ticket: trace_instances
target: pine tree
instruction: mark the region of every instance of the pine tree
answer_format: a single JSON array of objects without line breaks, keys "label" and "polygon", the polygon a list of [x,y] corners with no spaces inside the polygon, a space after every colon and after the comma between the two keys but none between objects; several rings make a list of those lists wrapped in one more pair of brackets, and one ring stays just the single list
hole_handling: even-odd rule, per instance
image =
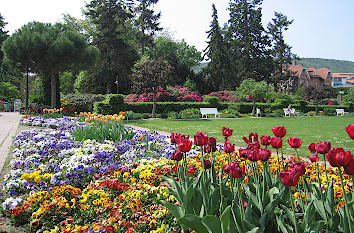
[{"label": "pine tree", "polygon": [[92,0],[86,7],[85,15],[88,17],[95,26],[96,31],[93,35],[92,42],[100,51],[100,56],[91,75],[94,75],[96,80],[102,77],[103,82],[106,86],[106,93],[112,93],[112,89],[115,82],[117,85],[116,93],[121,92],[121,93],[129,88],[129,81],[128,77],[133,66],[138,59],[137,47],[134,39],[135,35],[133,30],[133,26],[131,22],[133,18],[133,0]]},{"label": "pine tree", "polygon": [[264,80],[268,80],[272,71],[272,60],[270,56],[269,45],[270,47],[270,40],[266,34],[261,22],[262,13],[261,12],[261,8],[262,0],[230,0],[229,9],[230,15],[228,35],[230,40],[232,55],[238,66],[238,71],[237,80],[234,81],[238,83],[247,78],[252,78],[258,81]]},{"label": "pine tree", "polygon": [[161,16],[161,13],[155,14],[153,9],[150,9],[150,7],[158,2],[158,0],[137,0],[138,4],[135,9],[135,14],[136,12],[137,16],[135,23],[136,28],[137,26],[138,32],[137,36],[139,42],[142,55],[146,54],[145,53],[145,48],[148,46],[152,45],[153,41],[153,35],[154,35],[156,31],[160,31],[163,29],[159,27],[160,22],[158,22]]},{"label": "pine tree", "polygon": [[272,40],[272,56],[273,58],[275,71],[273,77],[273,81],[275,85],[278,82],[286,79],[290,76],[288,72],[284,72],[287,70],[287,65],[291,63],[296,56],[296,55],[291,52],[291,46],[285,43],[284,37],[284,33],[289,27],[292,24],[293,20],[288,20],[287,16],[286,16],[281,13],[275,12],[275,16],[272,20],[267,26],[268,32]]},{"label": "pine tree", "polygon": [[204,56],[208,56],[207,57],[210,61],[208,65],[204,71],[207,75],[211,86],[212,84],[213,91],[223,90],[229,88],[231,84],[227,81],[225,73],[226,73],[226,63],[228,62],[225,43],[222,30],[220,27],[218,20],[217,10],[214,4],[212,6],[213,13],[212,16],[212,21],[210,26],[211,28],[208,32],[208,45],[204,52],[205,52]]}]

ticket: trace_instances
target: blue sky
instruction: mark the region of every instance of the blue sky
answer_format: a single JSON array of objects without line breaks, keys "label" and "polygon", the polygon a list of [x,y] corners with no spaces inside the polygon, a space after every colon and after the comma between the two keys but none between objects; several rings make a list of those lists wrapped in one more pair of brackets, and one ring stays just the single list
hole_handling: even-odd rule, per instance
[{"label": "blue sky", "polygon": [[[293,52],[300,57],[315,57],[354,61],[354,0],[264,0],[262,5],[263,11],[263,24],[265,28],[274,15],[274,11],[280,12],[286,15],[294,21],[285,35],[287,43],[293,47]],[[206,45],[206,32],[209,28],[212,13],[211,6],[215,2],[221,24],[226,23],[229,17],[227,9],[230,0],[160,0],[156,7],[162,14],[161,21],[161,25],[173,33],[174,37],[179,40],[184,38],[188,44],[195,45],[198,50],[203,50]],[[1,7],[0,12],[8,23],[6,29],[11,33],[16,29],[30,21],[34,20],[44,22],[55,22],[60,20],[63,13],[68,13],[76,17],[81,17],[81,12],[80,8],[84,6],[84,0],[0,0]]]}]

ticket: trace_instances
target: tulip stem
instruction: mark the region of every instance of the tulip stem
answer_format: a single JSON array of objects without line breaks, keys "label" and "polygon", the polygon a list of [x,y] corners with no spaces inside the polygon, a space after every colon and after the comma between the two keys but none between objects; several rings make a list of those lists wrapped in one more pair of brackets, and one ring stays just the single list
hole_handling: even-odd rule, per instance
[{"label": "tulip stem", "polygon": [[293,148],[295,149],[295,153],[297,157],[297,160],[300,161],[300,157],[299,159],[297,148]]},{"label": "tulip stem", "polygon": [[346,210],[344,210],[347,216],[346,217],[348,218],[348,222],[350,233],[353,233],[352,225],[354,224],[351,224],[351,218],[350,213],[348,207],[348,202],[345,189],[344,186],[342,175],[342,168],[340,167],[338,167],[340,179],[341,181],[341,185],[343,192],[343,194],[345,202],[344,209]]},{"label": "tulip stem", "polygon": [[278,163],[277,174],[281,173],[280,172],[280,161],[278,153],[278,148],[277,151],[277,157]]},{"label": "tulip stem", "polygon": [[327,172],[326,159],[325,154],[323,154],[324,165],[325,167],[326,181],[326,182],[328,186],[328,181],[329,181]]},{"label": "tulip stem", "polygon": [[317,176],[320,188],[321,192],[320,191],[321,197],[322,200],[322,183],[320,177],[319,165],[316,161],[316,164]]},{"label": "tulip stem", "polygon": [[294,224],[295,222],[295,233],[298,233],[297,224],[295,212],[295,210],[292,197],[291,191],[291,189],[289,193],[290,197],[290,199],[293,215],[294,220],[295,218]]}]

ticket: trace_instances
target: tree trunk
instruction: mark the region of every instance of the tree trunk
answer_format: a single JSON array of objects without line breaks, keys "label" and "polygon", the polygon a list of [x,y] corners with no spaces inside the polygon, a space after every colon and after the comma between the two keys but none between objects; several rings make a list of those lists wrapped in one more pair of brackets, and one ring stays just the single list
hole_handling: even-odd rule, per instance
[{"label": "tree trunk", "polygon": [[254,97],[253,104],[253,108],[252,113],[255,114],[256,106],[256,100]]},{"label": "tree trunk", "polygon": [[111,85],[110,81],[107,81],[106,92],[106,94],[111,94],[112,92]]},{"label": "tree trunk", "polygon": [[157,94],[155,89],[154,88],[153,95],[153,103],[152,114],[152,118],[155,118],[156,106],[156,96]]},{"label": "tree trunk", "polygon": [[56,108],[57,96],[56,90],[57,92],[56,85],[56,76],[54,71],[52,71],[51,74],[51,108]]}]

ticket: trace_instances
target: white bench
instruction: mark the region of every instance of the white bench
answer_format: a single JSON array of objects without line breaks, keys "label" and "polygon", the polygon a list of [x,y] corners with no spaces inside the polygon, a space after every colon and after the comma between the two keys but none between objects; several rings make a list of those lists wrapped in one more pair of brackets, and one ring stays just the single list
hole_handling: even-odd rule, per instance
[{"label": "white bench", "polygon": [[207,119],[207,114],[214,114],[216,118],[218,114],[220,119],[220,114],[222,114],[218,112],[217,108],[200,108],[200,111],[203,119],[204,114],[205,115]]},{"label": "white bench", "polygon": [[290,117],[291,115],[298,116],[299,114],[299,113],[298,111],[297,113],[295,108],[292,108],[289,112],[289,109],[287,108],[283,108],[284,113],[285,117],[288,116]]},{"label": "white bench", "polygon": [[338,116],[343,116],[349,113],[347,112],[345,112],[344,109],[336,109],[337,115]]},{"label": "white bench", "polygon": [[258,108],[256,108],[256,117],[259,117],[261,113],[261,110]]}]

